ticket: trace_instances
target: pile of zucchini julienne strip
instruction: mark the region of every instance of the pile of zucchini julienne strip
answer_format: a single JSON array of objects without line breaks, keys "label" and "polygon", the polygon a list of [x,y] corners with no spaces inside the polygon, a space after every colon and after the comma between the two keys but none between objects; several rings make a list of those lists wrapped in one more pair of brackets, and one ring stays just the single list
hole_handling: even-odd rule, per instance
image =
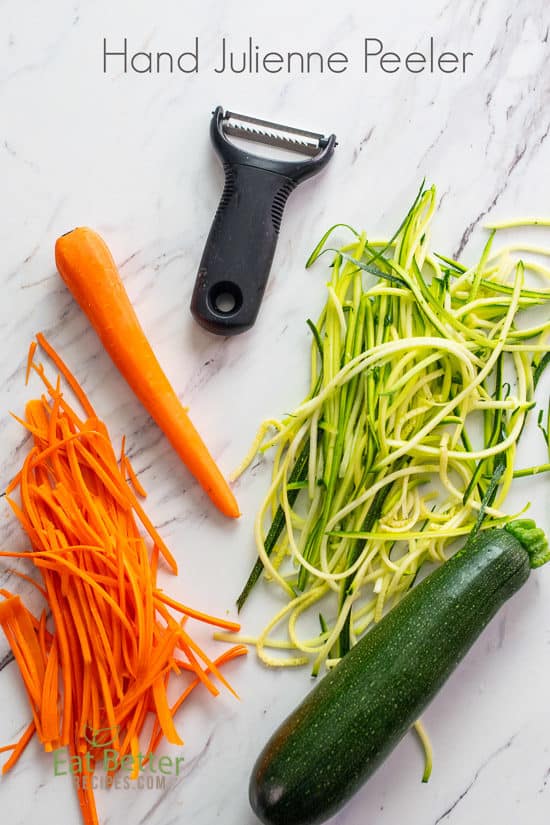
[{"label": "pile of zucchini julienne strip", "polygon": [[[525,272],[543,280],[550,278],[550,270],[536,260],[520,261],[519,251],[550,257],[550,250],[526,245],[493,251],[494,227],[478,263],[471,267],[430,251],[429,228],[436,205],[435,188],[422,188],[398,230],[389,241],[373,241],[349,227],[353,242],[339,250],[325,249],[333,227],[325,234],[308,261],[309,266],[326,250],[334,253],[326,305],[316,325],[312,321],[311,388],[307,397],[285,420],[264,422],[240,473],[258,452],[275,449],[272,483],[256,519],[255,534],[259,557],[238,603],[240,608],[262,573],[286,594],[287,602],[257,638],[238,638],[256,645],[260,658],[270,666],[313,664],[313,674],[336,663],[387,607],[397,603],[412,586],[423,564],[445,562],[454,539],[510,520],[501,509],[513,478],[550,470],[550,455],[540,466],[515,471],[516,448],[529,411],[535,406],[535,388],[550,357],[550,320],[528,328],[519,324],[522,311],[550,302],[550,288],[527,288]],[[298,634],[298,620],[313,613],[319,620],[319,633],[307,639]],[[548,428],[550,408],[539,413],[539,425],[550,452]]]}]

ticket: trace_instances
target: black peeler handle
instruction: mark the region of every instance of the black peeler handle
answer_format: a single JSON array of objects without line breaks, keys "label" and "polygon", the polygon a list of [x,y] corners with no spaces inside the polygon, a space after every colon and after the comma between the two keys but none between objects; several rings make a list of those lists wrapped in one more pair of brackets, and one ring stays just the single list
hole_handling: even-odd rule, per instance
[{"label": "black peeler handle", "polygon": [[211,332],[226,335],[235,334],[249,329],[255,322],[273,261],[282,214],[288,197],[296,184],[288,178],[256,167],[225,162],[224,166],[226,179],[220,203],[209,234],[200,265],[192,301],[192,312],[197,321]]},{"label": "black peeler handle", "polygon": [[219,106],[214,113],[211,125],[211,135],[214,145],[222,159],[225,173],[225,185],[202,257],[191,302],[191,310],[198,323],[211,332],[227,336],[242,332],[252,327],[256,319],[271,268],[284,209],[289,195],[300,182],[320,170],[330,160],[335,144],[335,136],[326,139],[326,144],[315,157],[297,162],[281,161],[249,154],[227,139],[223,130],[223,110]]}]

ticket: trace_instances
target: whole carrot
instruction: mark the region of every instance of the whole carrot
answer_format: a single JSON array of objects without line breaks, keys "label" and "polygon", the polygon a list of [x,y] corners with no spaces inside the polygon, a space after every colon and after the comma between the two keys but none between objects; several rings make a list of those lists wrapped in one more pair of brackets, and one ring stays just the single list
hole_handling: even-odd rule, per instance
[{"label": "whole carrot", "polygon": [[90,228],[80,227],[60,237],[55,246],[56,265],[62,278],[90,321],[111,358],[145,408],[163,431],[180,457],[220,511],[226,515],[235,518],[240,515],[238,505],[232,492],[171,386],[150,345],[131,304],[110,251],[101,237]]}]

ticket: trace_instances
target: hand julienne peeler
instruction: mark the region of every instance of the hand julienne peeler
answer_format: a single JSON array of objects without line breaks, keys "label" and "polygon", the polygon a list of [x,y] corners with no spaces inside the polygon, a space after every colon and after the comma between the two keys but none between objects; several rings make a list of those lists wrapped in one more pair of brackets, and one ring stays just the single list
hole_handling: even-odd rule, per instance
[{"label": "hand julienne peeler", "polygon": [[[225,174],[225,185],[202,257],[191,302],[191,311],[198,323],[212,333],[228,336],[249,330],[255,322],[271,268],[282,218],[287,199],[296,186],[325,167],[333,154],[336,143],[335,135],[326,136],[233,113],[217,107],[213,114],[210,131],[213,144],[222,161]],[[251,154],[228,139],[228,135],[296,152],[306,157],[296,161],[272,158]]]}]

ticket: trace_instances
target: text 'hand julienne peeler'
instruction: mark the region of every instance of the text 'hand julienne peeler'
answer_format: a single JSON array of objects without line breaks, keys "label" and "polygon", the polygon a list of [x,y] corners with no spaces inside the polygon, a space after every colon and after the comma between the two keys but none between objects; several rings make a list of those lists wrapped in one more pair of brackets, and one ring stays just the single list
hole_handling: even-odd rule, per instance
[{"label": "text 'hand julienne peeler'", "polygon": [[[247,331],[255,322],[271,268],[285,204],[290,194],[298,184],[324,168],[332,156],[336,143],[335,135],[326,136],[233,113],[217,107],[212,118],[210,131],[213,144],[223,163],[225,174],[225,187],[203,253],[192,297],[191,311],[198,323],[211,332],[227,336]],[[251,154],[230,140],[228,135],[298,153],[305,157],[299,160],[277,159]]]}]

